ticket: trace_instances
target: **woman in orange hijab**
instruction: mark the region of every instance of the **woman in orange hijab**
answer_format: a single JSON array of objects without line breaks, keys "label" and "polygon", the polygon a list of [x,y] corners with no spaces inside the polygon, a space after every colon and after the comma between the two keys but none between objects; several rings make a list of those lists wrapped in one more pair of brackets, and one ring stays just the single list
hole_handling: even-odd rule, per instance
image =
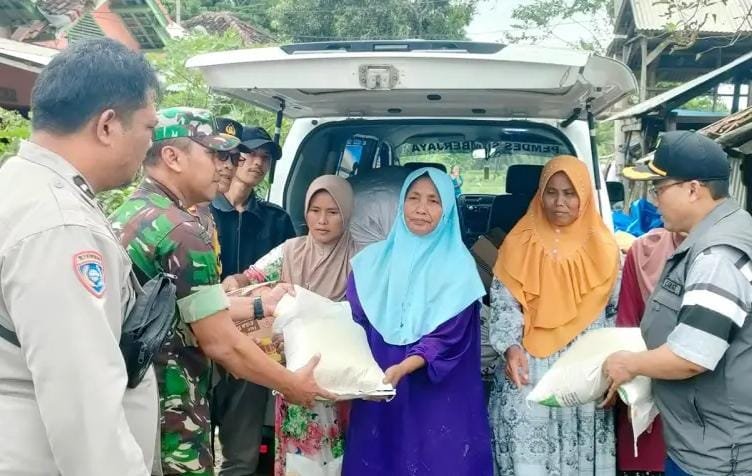
[{"label": "woman in orange hijab", "polygon": [[538,191],[527,212],[504,240],[494,271],[495,277],[491,290],[492,312],[490,320],[490,341],[495,350],[505,358],[506,368],[497,372],[489,406],[494,442],[495,464],[498,475],[546,476],[550,474],[572,476],[615,473],[614,436],[613,418],[610,410],[597,409],[594,403],[572,408],[551,408],[526,402],[528,393],[564,351],[582,334],[593,329],[613,326],[620,258],[618,248],[612,233],[604,224],[596,208],[590,175],[584,163],[572,156],[558,156],[549,161],[543,170]]}]

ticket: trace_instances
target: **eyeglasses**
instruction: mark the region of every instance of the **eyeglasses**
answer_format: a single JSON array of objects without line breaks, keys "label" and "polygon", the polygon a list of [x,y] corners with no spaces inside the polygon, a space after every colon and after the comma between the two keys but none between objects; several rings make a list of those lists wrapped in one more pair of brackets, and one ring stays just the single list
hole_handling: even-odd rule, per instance
[{"label": "eyeglasses", "polygon": [[669,188],[678,185],[688,182],[686,179],[682,181],[674,182],[668,184],[656,186],[657,185],[652,185],[648,187],[648,192],[652,198],[659,198],[662,193]]},{"label": "eyeglasses", "polygon": [[241,153],[237,151],[218,151],[217,154],[218,159],[223,162],[230,160],[234,166],[237,166],[246,159],[241,155]]}]

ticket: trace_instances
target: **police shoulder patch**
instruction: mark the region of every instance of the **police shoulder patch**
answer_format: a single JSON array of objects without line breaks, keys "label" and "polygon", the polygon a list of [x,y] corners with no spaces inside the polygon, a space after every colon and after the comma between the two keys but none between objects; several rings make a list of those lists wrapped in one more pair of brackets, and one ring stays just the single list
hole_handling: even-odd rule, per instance
[{"label": "police shoulder patch", "polygon": [[104,294],[106,287],[104,272],[102,255],[96,251],[83,251],[73,255],[73,263],[74,271],[78,279],[87,291],[96,297],[101,298]]}]

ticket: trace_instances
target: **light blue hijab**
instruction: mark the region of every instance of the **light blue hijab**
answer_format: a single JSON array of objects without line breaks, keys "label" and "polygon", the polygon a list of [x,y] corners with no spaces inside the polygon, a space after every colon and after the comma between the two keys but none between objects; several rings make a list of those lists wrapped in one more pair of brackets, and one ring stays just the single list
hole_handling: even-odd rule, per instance
[{"label": "light blue hijab", "polygon": [[[449,175],[435,168],[421,168],[410,174],[402,187],[396,219],[386,240],[372,244],[355,256],[351,261],[355,284],[362,306],[371,324],[388,344],[399,345],[412,344],[458,314],[486,293],[474,260],[462,241],[453,184]],[[436,228],[427,236],[414,235],[407,227],[404,214],[404,203],[410,185],[419,178],[426,175],[432,180],[439,194],[443,208],[441,218]]]}]

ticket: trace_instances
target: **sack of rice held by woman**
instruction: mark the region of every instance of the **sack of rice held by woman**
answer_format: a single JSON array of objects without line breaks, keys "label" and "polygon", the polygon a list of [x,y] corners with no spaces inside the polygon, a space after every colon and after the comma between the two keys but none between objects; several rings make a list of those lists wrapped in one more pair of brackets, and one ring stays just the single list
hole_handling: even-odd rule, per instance
[{"label": "sack of rice held by woman", "polygon": [[384,373],[373,358],[364,329],[353,321],[349,302],[335,302],[295,285],[295,296],[286,295],[279,303],[275,311],[274,333],[282,333],[284,340],[284,350],[287,368],[292,371],[302,368],[317,354],[321,355],[320,361],[314,371],[314,377],[321,387],[343,399],[349,399],[366,397],[383,398],[394,396],[395,390],[391,385],[383,383]]},{"label": "sack of rice held by woman", "polygon": [[[604,399],[609,386],[608,380],[602,371],[603,363],[610,354],[620,351],[642,352],[646,347],[639,328],[604,328],[591,331],[579,338],[557,361],[543,376],[527,397],[529,401],[552,407],[571,407]],[[650,425],[658,412],[651,395],[651,380],[643,376],[639,376],[618,388],[619,397],[629,407],[635,441]]]}]

